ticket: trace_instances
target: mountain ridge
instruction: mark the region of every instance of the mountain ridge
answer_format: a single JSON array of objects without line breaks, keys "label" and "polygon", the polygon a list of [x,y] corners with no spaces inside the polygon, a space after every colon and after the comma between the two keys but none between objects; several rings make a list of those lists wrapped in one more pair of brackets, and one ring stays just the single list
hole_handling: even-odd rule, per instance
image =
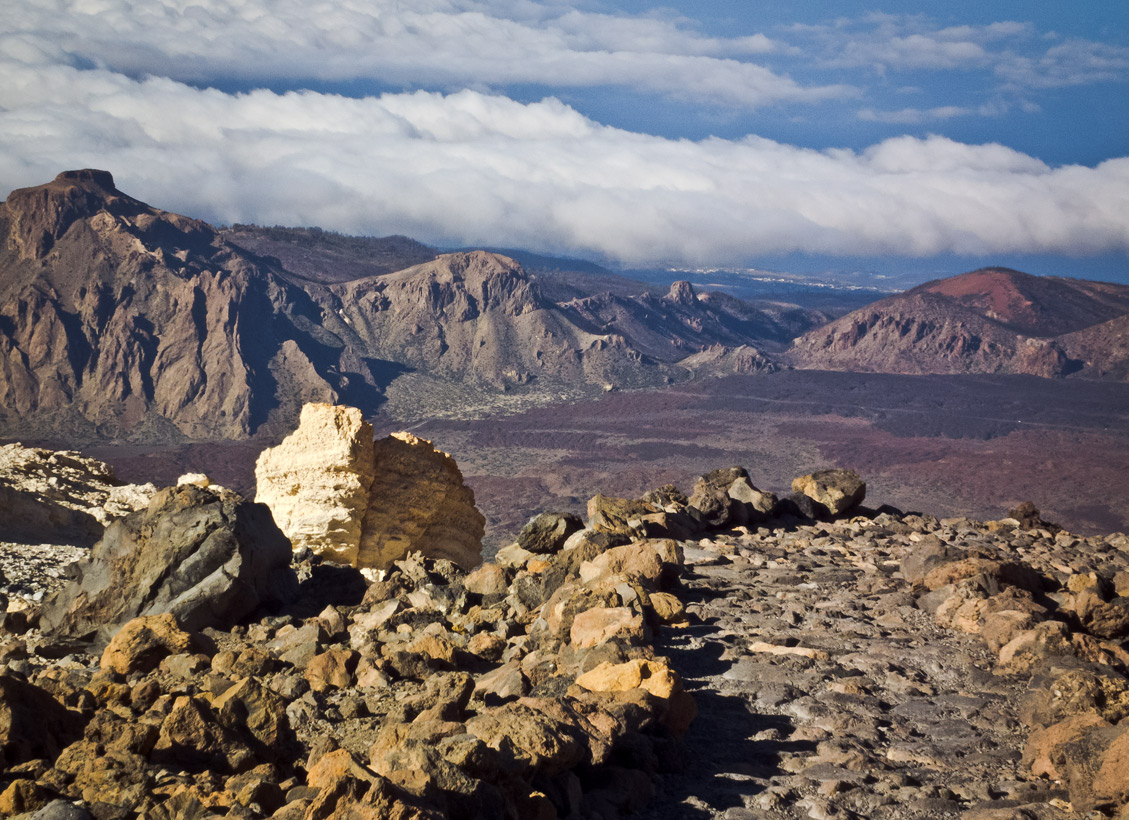
[{"label": "mountain ridge", "polygon": [[[653,386],[688,377],[692,366],[721,371],[731,365],[724,355],[683,366],[679,361],[716,346],[756,350],[763,344],[781,346],[781,319],[753,306],[676,287],[668,296],[596,293],[559,303],[545,294],[537,279],[512,260],[482,251],[435,255],[431,249],[400,236],[368,241],[314,230],[279,229],[272,235],[242,229],[218,230],[204,222],[154,208],[119,191],[108,171],[65,171],[48,184],[14,191],[0,208],[0,357],[0,432],[44,438],[59,430],[90,440],[176,441],[272,435],[293,420],[303,402],[343,400],[375,412],[389,383],[408,371],[496,391],[549,389],[553,383],[581,384],[594,391],[612,386]],[[772,367],[767,359],[743,353],[738,366]],[[785,320],[818,324],[824,317],[799,311]],[[416,264],[390,271],[407,258]],[[285,268],[279,253],[300,270]]]}]

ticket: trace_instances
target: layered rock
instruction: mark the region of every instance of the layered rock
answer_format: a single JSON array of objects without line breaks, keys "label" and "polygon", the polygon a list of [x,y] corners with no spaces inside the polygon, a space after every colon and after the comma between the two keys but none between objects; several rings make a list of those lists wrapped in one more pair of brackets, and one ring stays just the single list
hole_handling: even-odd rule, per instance
[{"label": "layered rock", "polygon": [[358,409],[315,403],[304,406],[298,428],[277,446],[263,451],[256,465],[257,500],[268,505],[295,549],[307,548],[334,561],[360,567],[383,567],[415,550],[434,558],[448,558],[466,569],[479,563],[485,520],[474,506],[473,492],[467,488],[453,459],[426,441],[402,432],[374,443],[373,431]]},{"label": "layered rock", "polygon": [[74,566],[75,579],[47,603],[40,625],[45,635],[87,639],[104,644],[123,624],[138,616],[170,613],[191,630],[234,623],[263,606],[281,604],[294,593],[295,578],[290,567],[290,547],[265,506],[250,503],[230,491],[215,492],[192,484],[158,491],[147,508],[112,523],[87,559]]}]

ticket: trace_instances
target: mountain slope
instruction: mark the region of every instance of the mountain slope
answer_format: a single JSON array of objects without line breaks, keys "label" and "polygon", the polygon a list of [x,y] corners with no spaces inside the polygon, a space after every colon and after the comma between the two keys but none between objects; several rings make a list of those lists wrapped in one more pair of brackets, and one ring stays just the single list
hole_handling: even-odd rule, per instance
[{"label": "mountain slope", "polygon": [[[0,434],[46,439],[65,429],[69,438],[150,440],[233,438],[276,432],[292,422],[303,402],[344,400],[373,413],[387,385],[407,370],[492,391],[520,386],[549,395],[554,384],[647,386],[686,377],[691,369],[744,372],[772,367],[759,348],[778,348],[800,328],[822,320],[822,315],[775,307],[766,310],[717,294],[697,295],[687,283],[677,283],[665,297],[642,291],[582,295],[560,302],[544,294],[538,279],[504,256],[480,251],[440,255],[404,237],[371,240],[306,229],[235,229],[219,232],[204,222],[153,208],[117,190],[109,172],[67,171],[46,185],[13,191],[0,212]],[[405,259],[422,260],[404,270],[389,270]]]},{"label": "mountain slope", "polygon": [[356,369],[371,383],[363,363],[347,356],[341,341],[319,328],[317,310],[306,294],[224,242],[208,224],[152,208],[118,191],[109,173],[87,170],[62,173],[50,184],[13,192],[0,208],[0,234],[7,237],[0,251],[0,394],[4,429],[37,431],[73,425],[79,435],[114,438],[243,437],[312,398],[337,399],[343,392],[346,372]]},{"label": "mountain slope", "polygon": [[990,268],[924,284],[905,293],[876,302],[796,339],[788,356],[795,365],[808,368],[908,374],[1014,373],[1053,377],[1080,372],[1087,376],[1109,377],[1118,369],[1114,364],[1102,365],[1116,341],[1116,332],[1101,334],[1091,329],[1107,324],[1113,329],[1129,311],[1129,286],[1051,277],[1037,277],[1006,269]]}]

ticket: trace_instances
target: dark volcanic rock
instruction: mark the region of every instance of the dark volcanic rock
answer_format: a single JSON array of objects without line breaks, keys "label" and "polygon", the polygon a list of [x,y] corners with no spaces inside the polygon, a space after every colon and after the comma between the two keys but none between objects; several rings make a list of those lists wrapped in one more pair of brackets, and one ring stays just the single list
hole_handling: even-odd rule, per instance
[{"label": "dark volcanic rock", "polygon": [[198,630],[208,627],[229,627],[262,605],[279,604],[294,596],[297,581],[290,567],[291,546],[275,525],[267,508],[227,491],[220,493],[190,485],[160,491],[148,507],[112,524],[87,561],[78,564],[79,578],[58,593],[46,607],[41,624],[44,634],[77,637],[91,635],[100,642],[108,639],[119,626],[139,615],[172,613],[187,630]]},{"label": "dark volcanic rock", "polygon": [[521,531],[517,540],[520,547],[533,553],[542,554],[554,553],[560,550],[569,536],[584,528],[584,521],[577,516],[567,513],[542,513],[532,518]]}]

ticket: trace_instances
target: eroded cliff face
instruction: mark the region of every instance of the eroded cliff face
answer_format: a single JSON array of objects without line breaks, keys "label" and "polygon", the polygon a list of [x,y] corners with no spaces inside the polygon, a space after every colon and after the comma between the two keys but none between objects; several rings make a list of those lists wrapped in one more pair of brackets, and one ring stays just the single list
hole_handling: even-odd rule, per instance
[{"label": "eroded cliff face", "polygon": [[305,294],[244,254],[228,247],[206,223],[151,208],[117,190],[109,173],[89,170],[66,172],[47,185],[14,191],[0,208],[0,233],[6,237],[0,260],[5,276],[0,285],[0,402],[10,419],[39,419],[88,437],[242,437],[308,399],[335,400],[339,383],[341,343],[306,319],[319,313]]},{"label": "eroded cliff face", "polygon": [[263,451],[256,465],[257,501],[267,505],[296,550],[306,548],[330,560],[359,567],[386,567],[413,551],[432,558],[445,558],[467,569],[481,562],[481,544],[485,522],[453,458],[409,433],[397,433],[374,443],[373,430],[357,408],[311,403],[302,409],[299,427],[276,447]]}]

